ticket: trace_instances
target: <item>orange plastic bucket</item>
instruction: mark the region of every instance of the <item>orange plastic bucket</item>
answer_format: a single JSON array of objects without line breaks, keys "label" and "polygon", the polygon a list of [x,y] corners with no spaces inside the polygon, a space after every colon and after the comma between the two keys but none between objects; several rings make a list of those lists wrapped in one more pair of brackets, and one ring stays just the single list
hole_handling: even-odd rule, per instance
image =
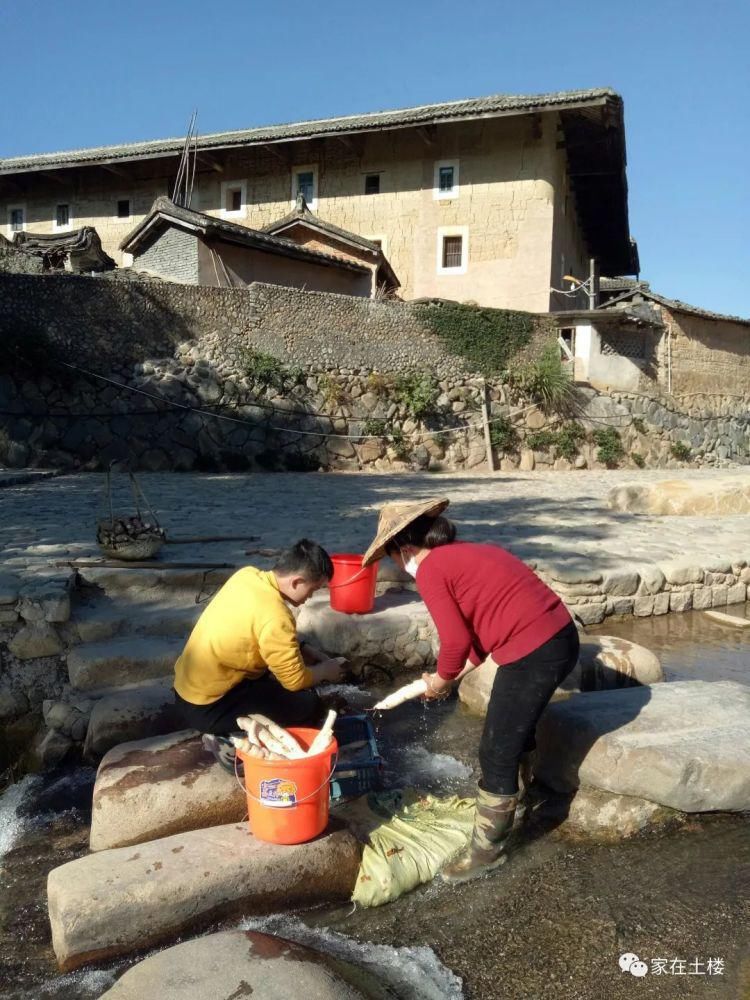
[{"label": "orange plastic bucket", "polygon": [[362,556],[357,554],[337,554],[330,556],[335,570],[329,585],[330,591],[330,605],[335,610],[350,614],[364,614],[373,610],[378,563],[374,563],[365,568],[361,566]]},{"label": "orange plastic bucket", "polygon": [[[329,811],[330,780],[338,747],[334,738],[326,751],[301,759],[270,761],[247,756],[238,751],[244,766],[244,777],[248,806],[250,832],[257,838],[270,843],[290,845],[311,841],[327,827]],[[288,732],[293,735],[305,750],[309,748],[319,731],[311,728],[289,728]]]}]

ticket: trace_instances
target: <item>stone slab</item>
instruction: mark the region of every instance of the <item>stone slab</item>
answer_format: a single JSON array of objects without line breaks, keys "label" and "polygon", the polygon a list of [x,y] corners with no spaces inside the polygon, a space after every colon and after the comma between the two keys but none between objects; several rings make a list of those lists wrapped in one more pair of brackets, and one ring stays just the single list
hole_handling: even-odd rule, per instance
[{"label": "stone slab", "polygon": [[540,811],[540,815],[557,815],[562,819],[557,828],[562,833],[575,839],[584,839],[602,843],[616,842],[668,822],[680,814],[645,799],[612,794],[595,788],[581,787],[571,797],[563,796],[556,801],[544,803]]},{"label": "stone slab", "polygon": [[175,731],[178,727],[174,710],[174,695],[171,688],[155,685],[118,692],[104,697],[97,701],[90,716],[84,747],[84,756],[90,759],[97,759],[119,744],[162,735]]},{"label": "stone slab", "polygon": [[750,513],[750,478],[746,476],[711,480],[707,482],[679,480],[616,487],[609,493],[609,504],[615,510],[639,514],[684,516],[708,516],[745,514]]},{"label": "stone slab", "polygon": [[224,770],[211,754],[204,750],[199,736],[190,729],[167,735],[123,744],[112,749],[104,756],[98,770],[93,795],[90,842],[92,852],[136,844],[177,833],[241,820],[247,814],[246,797],[235,776]]},{"label": "stone slab", "polygon": [[741,811],[750,809],[750,689],[734,682],[687,681],[613,691],[584,693],[549,706],[537,726],[538,761],[535,770],[541,781],[558,791],[570,792],[584,785],[617,794],[646,799],[685,812],[724,810]]},{"label": "stone slab", "polygon": [[221,1000],[253,996],[266,1000],[288,1000],[299,995],[309,1000],[386,1000],[394,995],[377,982],[371,974],[333,957],[275,936],[253,931],[226,931],[183,942],[149,957],[129,969],[100,1000],[143,1000],[154,997],[164,1000],[186,1000],[191,997],[203,1000]]},{"label": "stone slab", "polygon": [[53,948],[62,971],[156,945],[176,936],[231,916],[260,914],[351,897],[359,867],[361,847],[348,830],[332,828],[311,843],[293,846],[271,845],[252,838],[245,825],[230,824],[159,839],[145,844],[95,853],[64,864],[49,873],[47,888]]},{"label": "stone slab", "polygon": [[721,624],[743,629],[750,628],[750,618],[743,617],[739,615],[726,613],[710,609],[705,611],[705,616]]},{"label": "stone slab", "polygon": [[141,636],[126,636],[99,643],[86,644],[72,649],[67,658],[68,671],[71,685],[78,690],[92,690],[131,685],[170,674],[184,645],[184,639]]}]

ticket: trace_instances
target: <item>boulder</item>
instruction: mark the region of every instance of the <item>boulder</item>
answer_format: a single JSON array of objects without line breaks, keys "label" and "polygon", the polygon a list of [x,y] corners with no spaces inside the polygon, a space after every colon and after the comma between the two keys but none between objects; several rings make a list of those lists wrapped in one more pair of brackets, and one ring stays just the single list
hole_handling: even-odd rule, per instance
[{"label": "boulder", "polygon": [[48,876],[47,893],[53,948],[62,971],[156,945],[180,934],[203,927],[221,919],[265,913],[350,898],[358,874],[361,849],[353,835],[344,829],[331,828],[311,843],[292,846],[273,845],[254,839],[245,825],[230,824],[168,837],[140,845],[90,854],[53,869]]},{"label": "boulder", "polygon": [[750,688],[731,681],[687,681],[644,686],[614,691],[586,692],[547,707],[537,726],[538,756],[535,773],[543,783],[560,792],[571,792],[585,785],[616,794],[641,798],[686,812],[725,810],[742,811],[750,809]]},{"label": "boulder", "polygon": [[581,641],[578,664],[571,679],[576,681],[580,691],[597,691],[643,684],[653,684],[664,680],[664,674],[658,657],[648,649],[621,637],[600,635],[587,637]]},{"label": "boulder", "polygon": [[135,844],[176,833],[241,820],[247,813],[246,797],[235,776],[226,771],[202,745],[200,737],[191,730],[119,745],[104,756],[98,770],[93,797],[90,839],[90,850],[99,851]]},{"label": "boulder", "polygon": [[155,685],[118,692],[100,699],[94,707],[89,720],[84,749],[84,755],[89,759],[97,759],[114,747],[127,741],[134,741],[171,732],[178,728],[174,711],[174,696],[172,690],[163,686]]},{"label": "boulder", "polygon": [[[646,648],[619,637],[607,636],[587,636],[581,643],[578,664],[553,695],[552,701],[567,697],[574,692],[606,690],[659,682],[665,678],[658,657]],[[489,658],[478,668],[466,676],[459,686],[459,698],[471,712],[482,716],[486,715],[488,704],[498,667]]]},{"label": "boulder", "polygon": [[301,995],[316,1000],[385,1000],[394,995],[377,982],[371,974],[339,959],[278,937],[254,931],[235,931],[216,933],[181,943],[149,957],[128,970],[116,984],[102,996],[101,1000],[142,1000],[149,997],[158,997],[162,1000],[185,1000],[188,996],[210,1000],[256,996],[265,1000],[282,1000]]}]

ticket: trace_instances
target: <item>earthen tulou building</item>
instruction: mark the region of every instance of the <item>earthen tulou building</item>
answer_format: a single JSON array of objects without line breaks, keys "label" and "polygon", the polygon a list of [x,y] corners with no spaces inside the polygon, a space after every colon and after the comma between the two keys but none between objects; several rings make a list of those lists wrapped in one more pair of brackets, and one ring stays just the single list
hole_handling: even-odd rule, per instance
[{"label": "earthen tulou building", "polygon": [[[247,284],[256,279],[367,296],[380,284],[406,298],[442,298],[536,312],[564,310],[571,301],[552,289],[565,287],[563,275],[587,278],[590,258],[596,258],[602,275],[635,275],[638,270],[637,250],[629,234],[623,101],[612,89],[599,89],[532,96],[495,96],[405,109],[205,135],[197,139],[196,171],[189,213],[168,211],[185,139],[157,140],[0,160],[0,230],[10,239],[16,232],[51,233],[94,226],[105,250],[120,265],[151,266],[166,278],[192,284]],[[284,282],[281,271],[303,277]]]}]

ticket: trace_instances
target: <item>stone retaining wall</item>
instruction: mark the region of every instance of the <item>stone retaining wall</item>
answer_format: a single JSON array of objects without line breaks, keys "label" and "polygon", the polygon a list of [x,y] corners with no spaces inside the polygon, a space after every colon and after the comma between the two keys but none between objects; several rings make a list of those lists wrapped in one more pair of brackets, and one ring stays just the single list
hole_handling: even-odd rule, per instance
[{"label": "stone retaining wall", "polygon": [[[425,328],[423,316],[405,303],[371,301],[258,284],[240,290],[62,275],[0,274],[0,336],[34,355],[22,365],[11,349],[0,369],[0,461],[11,467],[104,468],[114,459],[127,459],[133,467],[147,470],[348,469],[472,469],[488,465],[481,405],[487,400],[494,429],[494,464],[504,470],[602,468],[604,462],[593,436],[599,428],[614,427],[621,437],[620,466],[680,467],[674,446],[684,445],[688,463],[745,462],[750,451],[750,399],[697,396],[679,400],[628,393],[605,394],[581,387],[576,420],[588,433],[567,453],[553,438],[570,420],[549,416],[500,380],[486,381],[467,370],[467,360],[452,355],[440,338]],[[538,344],[544,325],[541,320],[531,345]]]}]

